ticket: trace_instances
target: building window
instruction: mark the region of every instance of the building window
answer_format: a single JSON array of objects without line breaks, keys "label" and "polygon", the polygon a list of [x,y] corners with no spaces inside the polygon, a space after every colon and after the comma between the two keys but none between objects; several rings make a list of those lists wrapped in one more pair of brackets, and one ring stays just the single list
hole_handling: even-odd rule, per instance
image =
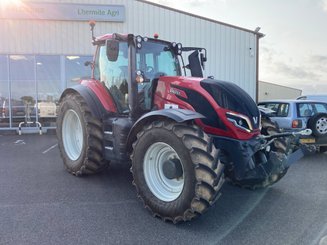
[{"label": "building window", "polygon": [[36,74],[38,97],[37,109],[38,113],[38,120],[43,126],[50,127],[55,127],[56,118],[57,114],[56,113],[58,104],[63,88],[61,83],[60,60],[60,56],[42,55],[44,56],[36,56]]},{"label": "building window", "polygon": [[[58,55],[0,55],[0,128],[14,128],[18,127],[20,122],[32,121],[33,122],[40,121],[43,127],[55,127],[58,105],[61,94],[65,88],[78,84],[81,79],[88,79],[92,76],[90,66],[87,67],[83,64],[87,61],[92,61],[92,56],[78,56],[72,55],[68,56]],[[37,126],[34,124],[29,124],[29,126]]]},{"label": "building window", "polygon": [[36,112],[35,108],[36,98],[35,70],[35,57],[28,55],[9,55],[10,69],[11,95],[11,108],[12,126],[17,127],[20,122],[29,121],[36,121]]},{"label": "building window", "polygon": [[9,90],[8,71],[8,67],[9,69],[8,63],[8,59],[6,55],[0,55],[0,128],[3,127],[8,127],[10,126],[9,107]]}]

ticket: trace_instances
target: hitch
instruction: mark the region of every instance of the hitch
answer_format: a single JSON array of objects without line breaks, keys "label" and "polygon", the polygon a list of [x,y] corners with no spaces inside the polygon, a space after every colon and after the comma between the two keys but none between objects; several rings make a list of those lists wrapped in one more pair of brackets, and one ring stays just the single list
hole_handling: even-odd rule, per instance
[{"label": "hitch", "polygon": [[[266,135],[260,135],[259,138],[263,140],[265,140],[265,143],[261,145],[260,150],[262,150],[266,148],[275,141],[275,139],[282,137],[286,137],[295,136],[299,137],[300,136],[308,136],[312,134],[312,130],[310,129],[306,129],[304,130],[293,132],[291,132],[277,133],[273,135],[269,135],[265,136]],[[266,141],[267,139],[269,141]]]},{"label": "hitch", "polygon": [[271,135],[266,135],[268,136],[262,135],[258,136],[263,139],[273,139],[282,137],[297,136],[308,136],[312,134],[312,130],[310,129],[306,129],[304,130],[293,132],[288,132],[278,133]]}]

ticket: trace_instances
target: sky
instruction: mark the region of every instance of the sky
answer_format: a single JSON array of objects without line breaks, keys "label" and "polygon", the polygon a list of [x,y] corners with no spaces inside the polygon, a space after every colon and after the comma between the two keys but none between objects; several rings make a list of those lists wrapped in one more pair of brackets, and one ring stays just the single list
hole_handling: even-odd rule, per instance
[{"label": "sky", "polygon": [[261,27],[260,33],[266,34],[264,38],[260,39],[259,54],[259,80],[296,88],[302,90],[302,94],[327,94],[327,0],[148,0],[153,2],[209,18],[248,29],[253,30],[257,27]]}]

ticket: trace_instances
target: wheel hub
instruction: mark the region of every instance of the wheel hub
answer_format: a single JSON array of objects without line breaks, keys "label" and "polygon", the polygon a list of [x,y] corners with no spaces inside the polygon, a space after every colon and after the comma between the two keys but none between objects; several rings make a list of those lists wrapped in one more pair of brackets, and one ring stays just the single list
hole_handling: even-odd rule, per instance
[{"label": "wheel hub", "polygon": [[169,179],[177,179],[181,177],[182,177],[183,173],[182,167],[180,162],[179,160],[175,158],[176,159],[170,159],[164,162],[162,168],[163,166],[163,172],[164,176],[168,178]]},{"label": "wheel hub", "polygon": [[316,127],[318,131],[322,134],[323,134],[327,133],[327,118],[320,118],[317,122]]}]

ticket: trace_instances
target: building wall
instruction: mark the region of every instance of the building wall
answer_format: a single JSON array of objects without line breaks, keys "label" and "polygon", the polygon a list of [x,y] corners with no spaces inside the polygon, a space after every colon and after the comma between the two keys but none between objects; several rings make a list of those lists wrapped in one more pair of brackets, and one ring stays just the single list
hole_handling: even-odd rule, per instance
[{"label": "building wall", "polygon": [[302,94],[302,90],[294,88],[279,85],[260,81],[259,84],[259,92],[258,101],[261,101],[275,99],[295,99],[301,95]]},{"label": "building wall", "polygon": [[[98,22],[95,31],[97,35],[114,32],[123,33],[133,33],[148,36],[159,33],[161,39],[165,39],[182,43],[185,46],[198,46],[207,48],[208,54],[205,75],[212,75],[217,79],[234,82],[243,88],[255,99],[256,95],[256,79],[257,35],[253,32],[207,20],[136,0],[43,0],[39,2],[77,3],[88,4],[119,4],[125,6],[126,18],[123,23],[111,22]],[[0,54],[35,54],[39,55],[52,54],[58,55],[62,54],[87,55],[93,54],[94,48],[90,43],[89,25],[83,21],[57,21],[35,20],[6,20],[0,19],[0,25],[1,39]]]}]

